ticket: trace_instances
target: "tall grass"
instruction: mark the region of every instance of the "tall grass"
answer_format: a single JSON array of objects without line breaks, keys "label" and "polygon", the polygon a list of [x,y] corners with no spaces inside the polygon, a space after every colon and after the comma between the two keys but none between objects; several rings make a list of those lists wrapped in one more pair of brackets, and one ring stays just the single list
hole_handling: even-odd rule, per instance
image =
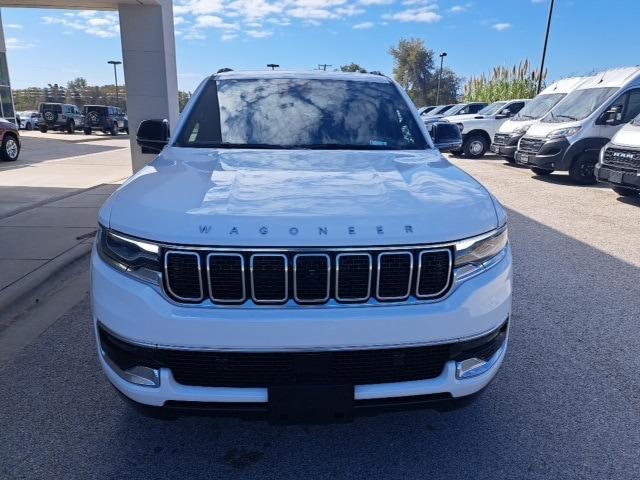
[{"label": "tall grass", "polygon": [[[473,77],[468,80],[464,87],[464,102],[480,101],[489,103],[500,100],[507,100],[521,98],[532,98],[537,94],[538,70],[530,70],[530,63],[527,58],[517,66],[510,67],[502,66],[495,66],[490,77],[484,74],[478,77]],[[547,73],[545,69],[542,78],[544,83]]]}]

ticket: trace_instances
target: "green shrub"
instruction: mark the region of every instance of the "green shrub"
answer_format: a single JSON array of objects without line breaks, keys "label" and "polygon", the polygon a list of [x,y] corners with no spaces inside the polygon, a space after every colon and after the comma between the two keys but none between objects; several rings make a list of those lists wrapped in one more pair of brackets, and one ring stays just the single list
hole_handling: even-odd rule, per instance
[{"label": "green shrub", "polygon": [[[487,102],[489,103],[500,100],[507,100],[521,98],[532,98],[537,94],[538,70],[530,70],[530,64],[529,60],[524,60],[517,66],[511,68],[503,66],[495,66],[490,77],[484,74],[479,77],[473,77],[468,80],[464,88],[464,102]],[[543,76],[543,84],[547,73],[545,69]]]}]

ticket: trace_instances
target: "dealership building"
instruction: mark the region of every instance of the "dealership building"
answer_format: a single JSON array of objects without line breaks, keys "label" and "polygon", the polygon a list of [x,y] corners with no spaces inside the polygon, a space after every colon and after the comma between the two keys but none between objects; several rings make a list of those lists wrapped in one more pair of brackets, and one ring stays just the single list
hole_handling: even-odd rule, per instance
[{"label": "dealership building", "polygon": [[[0,7],[18,7],[49,8],[117,11],[119,15],[124,73],[127,92],[127,113],[133,133],[141,121],[148,118],[167,118],[172,126],[176,125],[179,111],[172,0],[0,0]],[[0,25],[0,115],[8,119],[15,116],[10,87],[10,73],[7,66],[5,38],[2,28]],[[151,155],[143,155],[135,145],[135,135],[131,137],[132,169],[136,171],[152,159]]]}]

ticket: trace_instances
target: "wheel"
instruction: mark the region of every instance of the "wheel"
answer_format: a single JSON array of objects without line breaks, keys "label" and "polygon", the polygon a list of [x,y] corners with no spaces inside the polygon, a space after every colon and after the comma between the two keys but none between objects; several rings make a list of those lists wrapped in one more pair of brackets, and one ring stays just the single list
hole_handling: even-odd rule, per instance
[{"label": "wheel", "polygon": [[75,133],[75,124],[73,120],[71,120],[68,124],[67,129],[67,133],[71,134]]},{"label": "wheel", "polygon": [[464,140],[463,147],[463,151],[465,156],[472,158],[479,158],[483,157],[487,150],[489,146],[485,138],[481,135],[471,135]]},{"label": "wheel", "polygon": [[597,162],[597,158],[596,156],[583,153],[576,158],[574,160],[569,170],[569,177],[575,182],[582,185],[587,185],[594,184],[597,182],[594,169]]},{"label": "wheel", "polygon": [[511,157],[503,157],[508,163],[515,164],[515,158]]},{"label": "wheel", "polygon": [[4,139],[3,139],[1,148],[0,155],[3,161],[13,161],[17,160],[19,155],[20,149],[17,139],[12,135],[5,135]]},{"label": "wheel", "polygon": [[531,171],[537,175],[542,176],[550,175],[553,171],[553,170],[544,169],[536,167],[531,167]]},{"label": "wheel", "polygon": [[115,122],[114,121],[110,130],[110,134],[113,136],[117,136],[119,132],[118,124]]},{"label": "wheel", "polygon": [[92,133],[92,129],[89,127],[85,127],[84,130],[84,134],[87,135],[91,135]]},{"label": "wheel", "polygon": [[619,195],[625,197],[629,197],[636,196],[640,194],[640,191],[628,188],[622,187],[612,187],[613,191],[617,193]]},{"label": "wheel", "polygon": [[46,126],[40,126],[39,129],[41,133],[47,133],[48,129]]},{"label": "wheel", "polygon": [[30,122],[29,121],[26,125],[26,130],[30,131],[33,130],[33,124]]},{"label": "wheel", "polygon": [[125,132],[128,136],[129,134],[129,129],[127,126],[125,129]]}]

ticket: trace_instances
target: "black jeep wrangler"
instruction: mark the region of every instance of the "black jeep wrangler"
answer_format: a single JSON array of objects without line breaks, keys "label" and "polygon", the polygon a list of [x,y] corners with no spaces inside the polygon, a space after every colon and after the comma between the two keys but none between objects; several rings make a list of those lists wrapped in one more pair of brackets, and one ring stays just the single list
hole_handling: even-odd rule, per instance
[{"label": "black jeep wrangler", "polygon": [[116,136],[121,131],[125,131],[128,135],[128,123],[124,114],[120,108],[112,106],[94,105],[85,105],[83,111],[85,119],[84,133],[90,135],[94,129]]},{"label": "black jeep wrangler", "polygon": [[77,106],[71,104],[53,103],[48,103],[44,102],[39,105],[38,111],[39,115],[38,122],[38,126],[41,132],[45,134],[48,130],[65,131],[71,134],[78,128],[84,128],[84,119]]}]

